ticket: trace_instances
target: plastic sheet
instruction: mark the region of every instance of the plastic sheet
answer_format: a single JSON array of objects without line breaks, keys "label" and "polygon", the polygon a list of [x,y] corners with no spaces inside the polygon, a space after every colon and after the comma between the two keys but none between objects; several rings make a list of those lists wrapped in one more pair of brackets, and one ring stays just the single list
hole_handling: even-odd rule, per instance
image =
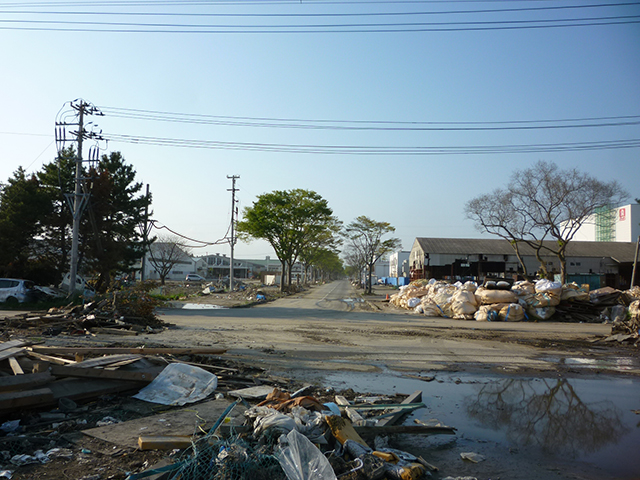
[{"label": "plastic sheet", "polygon": [[138,392],[133,398],[165,405],[182,405],[195,402],[204,399],[214,392],[217,387],[217,377],[201,368],[184,364],[172,363],[166,367],[150,384]]},{"label": "plastic sheet", "polygon": [[280,465],[287,475],[288,480],[337,480],[336,476],[326,457],[322,453],[306,436],[294,430],[285,436],[280,437],[281,448],[277,456]]}]

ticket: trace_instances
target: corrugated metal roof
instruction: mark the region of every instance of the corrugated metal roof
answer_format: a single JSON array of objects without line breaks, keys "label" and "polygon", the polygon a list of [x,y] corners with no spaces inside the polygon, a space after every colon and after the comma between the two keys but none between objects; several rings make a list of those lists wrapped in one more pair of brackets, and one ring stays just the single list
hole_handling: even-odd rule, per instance
[{"label": "corrugated metal roof", "polygon": [[[473,254],[496,255],[514,255],[514,250],[508,241],[500,238],[490,239],[435,238],[416,237],[416,241],[425,253],[438,254],[457,254],[464,255]],[[571,241],[567,248],[567,256],[576,257],[611,257],[622,263],[633,262],[635,254],[636,243],[627,242],[599,242]],[[520,243],[520,251],[522,255],[535,255],[534,250],[526,244]],[[545,241],[553,250],[558,246],[552,241]],[[545,253],[544,257],[554,254]]]}]

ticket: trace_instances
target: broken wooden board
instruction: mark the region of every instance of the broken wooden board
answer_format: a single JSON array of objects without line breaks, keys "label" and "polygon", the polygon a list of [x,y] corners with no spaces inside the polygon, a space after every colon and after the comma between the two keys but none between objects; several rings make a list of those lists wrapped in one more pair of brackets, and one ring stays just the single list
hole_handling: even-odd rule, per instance
[{"label": "broken wooden board", "polygon": [[[401,409],[397,409],[397,411],[393,411],[394,415],[389,416],[380,420],[377,425],[379,427],[388,425],[392,425],[398,422],[407,412]],[[422,396],[422,390],[417,390],[400,403],[403,405],[411,404],[421,402]]]},{"label": "broken wooden board", "polygon": [[43,385],[53,380],[53,378],[49,372],[45,372],[41,373],[37,373],[20,375],[16,376],[0,377],[0,392],[23,390],[30,389]]},{"label": "broken wooden board", "polygon": [[[84,430],[83,434],[109,442],[116,445],[138,448],[138,439],[141,435],[146,436],[191,436],[197,433],[204,433],[209,430],[232,402],[225,399],[219,399],[192,405],[188,407],[168,410],[164,413],[111,425]],[[227,424],[242,424],[244,420],[244,412],[247,408],[242,405],[236,405],[232,411],[226,415],[231,419]]]},{"label": "broken wooden board", "polygon": [[346,440],[352,440],[360,444],[369,448],[367,444],[356,431],[349,420],[343,418],[337,415],[329,415],[324,417],[331,430],[334,437],[342,444],[344,444]]},{"label": "broken wooden board", "polygon": [[29,345],[28,341],[23,340],[15,339],[17,340],[13,340],[5,342],[0,343],[0,352],[8,349],[13,348],[21,347]]},{"label": "broken wooden board", "polygon": [[367,421],[353,408],[350,408],[350,403],[345,397],[337,394],[334,398],[335,402],[339,407],[343,408],[346,414],[351,421],[353,425],[363,424]]},{"label": "broken wooden board", "polygon": [[14,357],[21,354],[25,352],[26,348],[26,347],[22,346],[24,347],[16,347],[8,348],[4,350],[0,351],[0,361],[5,359]]},{"label": "broken wooden board", "polygon": [[93,354],[97,355],[114,354],[127,354],[125,353],[148,355],[166,355],[170,354],[177,355],[209,354],[214,355],[225,353],[228,350],[216,347],[201,347],[185,348],[139,347],[135,348],[117,347],[56,347],[34,346],[31,351],[43,354]]},{"label": "broken wooden board", "polygon": [[111,370],[92,368],[82,368],[74,366],[59,366],[55,365],[51,367],[51,374],[58,377],[74,377],[97,378],[142,382],[150,383],[162,370],[159,366],[150,371],[145,371]]},{"label": "broken wooden board", "polygon": [[24,372],[21,366],[17,360],[13,357],[9,357],[8,360],[11,368],[15,376],[16,375],[22,375],[25,373]]},{"label": "broken wooden board", "polygon": [[252,400],[262,400],[266,399],[267,395],[273,392],[274,388],[273,386],[264,386],[257,386],[240,389],[228,392],[228,395],[237,398],[242,398]]},{"label": "broken wooden board", "polygon": [[28,350],[24,352],[29,356],[41,360],[49,362],[54,364],[63,365],[75,364],[76,362],[73,360],[69,360],[64,358],[51,356],[49,355],[43,354],[33,351]]},{"label": "broken wooden board", "polygon": [[116,364],[122,365],[122,362],[130,363],[138,360],[143,357],[138,354],[119,354],[115,355],[108,355],[92,359],[81,361],[83,362],[77,362],[73,367],[85,368],[89,368],[99,366],[104,366]]},{"label": "broken wooden board", "polygon": [[138,439],[138,447],[142,450],[164,450],[183,449],[192,446],[193,440],[191,436],[182,436],[172,435],[170,436],[140,436]]},{"label": "broken wooden board", "polygon": [[38,388],[40,389],[35,389],[23,391],[0,393],[0,411],[13,411],[20,408],[50,403],[54,401],[54,396],[52,392],[49,388]]}]

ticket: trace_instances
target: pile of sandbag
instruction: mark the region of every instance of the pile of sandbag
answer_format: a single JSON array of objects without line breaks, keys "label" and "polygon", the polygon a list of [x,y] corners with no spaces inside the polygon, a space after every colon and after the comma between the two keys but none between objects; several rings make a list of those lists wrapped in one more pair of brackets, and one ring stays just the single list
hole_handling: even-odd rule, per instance
[{"label": "pile of sandbag", "polygon": [[522,321],[524,318],[524,311],[518,300],[518,296],[516,292],[509,289],[511,284],[501,285],[502,281],[494,284],[488,282],[483,286],[478,288],[475,293],[477,300],[478,298],[479,307],[473,318],[479,321]]}]

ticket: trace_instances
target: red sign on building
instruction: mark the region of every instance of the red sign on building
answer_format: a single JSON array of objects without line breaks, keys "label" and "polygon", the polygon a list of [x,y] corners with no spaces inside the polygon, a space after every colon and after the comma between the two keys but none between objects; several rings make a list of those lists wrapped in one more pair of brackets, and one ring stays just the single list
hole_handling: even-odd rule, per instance
[{"label": "red sign on building", "polygon": [[619,211],[619,221],[625,221],[626,217],[626,209],[624,208],[620,208]]}]

